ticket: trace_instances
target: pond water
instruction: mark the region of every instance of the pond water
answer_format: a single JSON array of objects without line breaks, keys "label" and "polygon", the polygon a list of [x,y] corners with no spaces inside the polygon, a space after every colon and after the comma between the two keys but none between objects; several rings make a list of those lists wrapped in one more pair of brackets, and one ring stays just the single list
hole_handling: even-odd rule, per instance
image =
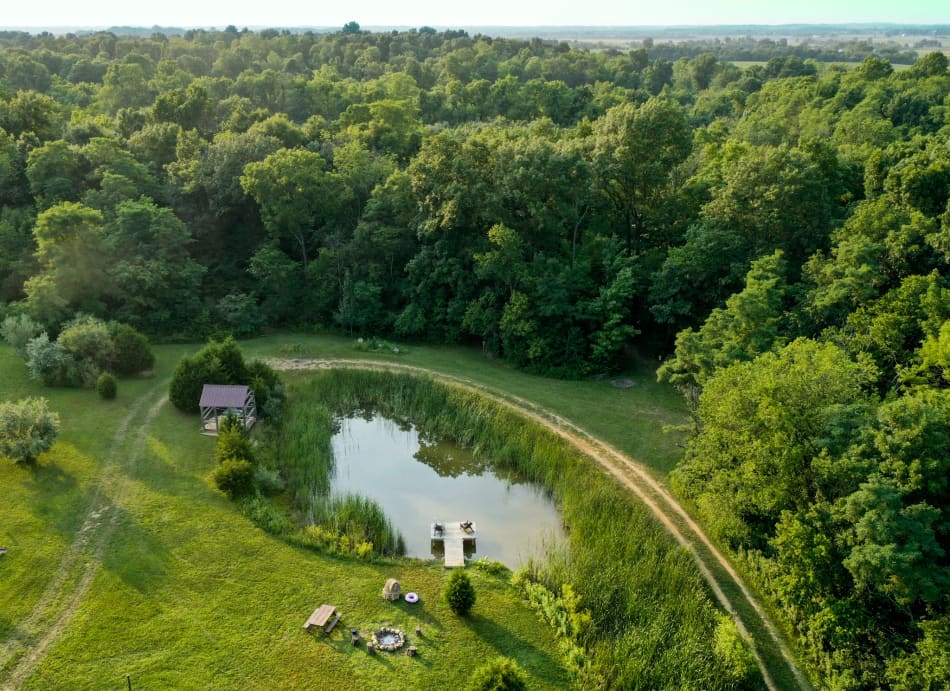
[{"label": "pond water", "polygon": [[408,557],[433,558],[429,534],[431,523],[472,520],[478,529],[474,558],[487,556],[514,568],[532,556],[540,555],[543,541],[563,538],[559,515],[552,500],[539,488],[523,481],[510,472],[494,469],[459,446],[420,434],[413,425],[395,422],[375,414],[339,419],[340,428],[331,441],[336,466],[331,482],[332,494],[357,493],[375,500],[404,538]]}]

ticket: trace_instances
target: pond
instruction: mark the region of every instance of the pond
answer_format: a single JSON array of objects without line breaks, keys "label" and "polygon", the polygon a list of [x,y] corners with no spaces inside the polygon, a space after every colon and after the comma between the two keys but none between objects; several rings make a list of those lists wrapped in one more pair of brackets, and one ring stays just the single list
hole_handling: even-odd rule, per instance
[{"label": "pond", "polygon": [[331,481],[331,494],[357,493],[375,500],[404,537],[408,557],[432,558],[429,535],[430,523],[472,520],[478,528],[474,558],[489,557],[514,568],[532,556],[539,556],[543,542],[564,537],[559,516],[552,500],[538,487],[524,481],[509,471],[494,468],[468,451],[448,442],[428,438],[410,424],[400,423],[373,414],[339,419],[339,430],[332,439],[335,468]]}]

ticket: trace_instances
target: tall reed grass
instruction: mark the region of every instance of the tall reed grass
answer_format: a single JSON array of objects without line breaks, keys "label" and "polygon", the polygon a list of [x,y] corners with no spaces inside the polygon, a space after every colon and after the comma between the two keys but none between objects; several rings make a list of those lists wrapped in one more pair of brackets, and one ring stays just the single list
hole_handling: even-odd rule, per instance
[{"label": "tall reed grass", "polygon": [[334,463],[331,446],[331,439],[337,428],[332,414],[327,406],[308,397],[294,396],[286,407],[285,417],[275,437],[270,440],[270,454],[285,480],[294,513],[304,526],[318,526],[320,530],[305,531],[304,535],[316,543],[324,545],[332,544],[341,551],[354,551],[364,555],[368,550],[367,545],[372,545],[371,551],[383,555],[401,555],[405,553],[404,538],[386,517],[381,507],[372,499],[352,494],[336,496],[329,491]]},{"label": "tall reed grass", "polygon": [[569,583],[592,618],[593,637],[586,641],[588,660],[586,679],[577,680],[580,686],[591,684],[627,689],[712,689],[759,688],[762,682],[755,672],[738,679],[728,660],[717,654],[714,641],[719,614],[692,559],[648,513],[588,459],[554,433],[477,393],[444,385],[428,377],[363,370],[334,370],[317,374],[293,386],[291,408],[321,409],[325,421],[331,409],[341,414],[371,407],[387,417],[412,420],[424,433],[451,439],[502,467],[511,469],[548,490],[559,505],[568,533],[568,546],[550,546],[544,558],[530,565],[531,578],[556,593]]}]

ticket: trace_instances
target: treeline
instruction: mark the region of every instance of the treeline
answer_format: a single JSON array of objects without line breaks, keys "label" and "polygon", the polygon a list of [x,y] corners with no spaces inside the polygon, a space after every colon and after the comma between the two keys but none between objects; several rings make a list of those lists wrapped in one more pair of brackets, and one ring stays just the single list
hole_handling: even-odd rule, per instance
[{"label": "treeline", "polygon": [[658,59],[676,60],[683,57],[692,58],[708,52],[723,61],[766,61],[791,57],[827,63],[844,62],[860,62],[870,57],[884,59],[896,64],[914,64],[918,56],[914,50],[908,50],[891,41],[877,42],[864,38],[847,38],[833,39],[828,37],[813,41],[807,35],[790,43],[786,38],[754,38],[750,36],[703,39],[697,40],[655,42],[649,39],[643,43],[651,58]]},{"label": "treeline", "polygon": [[742,557],[798,636],[817,680],[844,688],[939,686],[946,673],[948,533],[947,473],[950,211],[950,79],[944,54],[932,52],[901,73],[876,56],[852,70],[806,61],[791,52],[744,70],[707,53],[671,61],[642,50],[586,52],[555,42],[497,39],[428,29],[373,35],[352,25],[326,35],[231,30],[145,38],[43,35],[0,50],[0,316],[27,314],[53,337],[76,312],[121,321],[162,338],[252,333],[264,327],[333,328],[361,335],[471,343],[533,371],[572,376],[618,368],[630,346],[674,354],[662,372],[688,395],[698,428],[674,480],[720,540]]}]

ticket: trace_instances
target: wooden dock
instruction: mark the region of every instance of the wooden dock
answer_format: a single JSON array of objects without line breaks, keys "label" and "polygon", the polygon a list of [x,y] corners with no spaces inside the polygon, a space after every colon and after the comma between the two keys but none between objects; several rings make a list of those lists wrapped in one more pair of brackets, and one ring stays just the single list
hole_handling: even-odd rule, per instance
[{"label": "wooden dock", "polygon": [[477,534],[475,522],[467,521],[455,521],[453,522],[440,522],[432,523],[430,527],[430,538],[432,542],[441,542],[444,550],[443,563],[446,568],[465,567],[464,546],[466,541],[474,542]]}]

